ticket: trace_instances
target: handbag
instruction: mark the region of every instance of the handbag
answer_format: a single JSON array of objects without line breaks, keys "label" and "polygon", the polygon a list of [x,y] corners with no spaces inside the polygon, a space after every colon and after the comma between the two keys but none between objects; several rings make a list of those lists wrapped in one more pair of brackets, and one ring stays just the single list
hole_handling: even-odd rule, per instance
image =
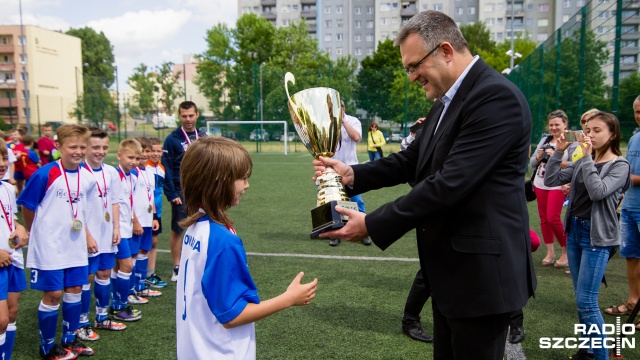
[{"label": "handbag", "polygon": [[[376,147],[377,151],[380,156],[380,157],[384,157],[383,151],[381,147]],[[371,139],[375,146],[375,143],[376,145],[375,139],[372,132],[370,130],[369,134],[370,132]]]},{"label": "handbag", "polygon": [[530,202],[536,200],[536,195],[534,190],[534,186],[533,184],[534,178],[538,169],[538,167],[536,167],[532,173],[532,175],[530,179],[526,181],[524,187],[525,191],[525,195],[527,202]]}]

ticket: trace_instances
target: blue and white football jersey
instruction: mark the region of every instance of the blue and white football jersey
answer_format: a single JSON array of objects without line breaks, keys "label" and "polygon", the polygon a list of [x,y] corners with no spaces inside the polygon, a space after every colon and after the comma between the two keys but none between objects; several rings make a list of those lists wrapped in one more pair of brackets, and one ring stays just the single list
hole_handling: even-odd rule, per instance
[{"label": "blue and white football jersey", "polygon": [[[85,228],[87,221],[87,196],[95,190],[95,182],[91,173],[84,168],[80,167],[76,170],[62,170],[59,160],[48,164],[36,171],[27,183],[25,188],[17,200],[17,204],[35,212],[30,234],[29,247],[26,266],[30,268],[37,268],[41,270],[57,270],[88,265],[88,257]],[[82,228],[75,231],[72,227],[74,219],[82,222]]]},{"label": "blue and white football jersey", "polygon": [[11,231],[4,215],[8,216],[14,230],[15,230],[16,221],[14,219],[14,214],[17,213],[17,207],[15,195],[16,194],[14,186],[6,182],[0,182],[0,200],[4,208],[4,212],[0,211],[0,249],[4,250],[10,253],[13,260],[12,264],[18,268],[23,269],[24,267],[23,249],[11,249],[8,242]]},{"label": "blue and white football jersey", "polygon": [[[118,172],[114,167],[102,163],[102,167],[97,169],[91,169],[96,185],[94,191],[88,196],[88,205],[87,225],[91,234],[98,244],[98,252],[94,254],[89,254],[89,257],[96,256],[102,253],[113,253],[117,252],[117,246],[112,246],[113,234],[113,204],[119,205],[122,197],[122,186]],[[85,162],[84,167],[89,166]]]},{"label": "blue and white football jersey", "polygon": [[234,232],[204,216],[186,230],[183,240],[176,300],[177,348],[178,359],[255,359],[255,328],[253,323],[229,329],[225,329],[222,325],[236,318],[245,308],[248,303],[260,303],[256,287],[250,275],[245,251],[241,240]]},{"label": "blue and white football jersey", "polygon": [[121,167],[117,168],[118,173],[121,184],[122,193],[120,200],[120,212],[119,216],[120,224],[120,230],[121,238],[131,238],[133,235],[132,231],[133,227],[132,220],[132,205],[134,202],[133,195],[137,181],[137,177],[133,171],[126,174],[122,171]]},{"label": "blue and white football jersey", "polygon": [[151,227],[153,219],[153,210],[150,208],[154,202],[153,175],[148,173],[144,168],[136,168],[137,182],[134,189],[134,211],[141,226],[144,227]]}]

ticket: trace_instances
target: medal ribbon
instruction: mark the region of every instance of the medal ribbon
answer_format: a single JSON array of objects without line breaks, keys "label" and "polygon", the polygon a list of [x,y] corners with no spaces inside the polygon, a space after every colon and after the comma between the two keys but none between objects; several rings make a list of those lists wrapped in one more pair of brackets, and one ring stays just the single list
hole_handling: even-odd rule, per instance
[{"label": "medal ribbon", "polygon": [[1,200],[0,201],[0,207],[2,207],[2,212],[4,216],[8,226],[11,234],[13,231],[13,220],[12,218],[13,214],[10,197],[9,193],[5,186],[2,187],[4,188],[7,195],[8,200],[9,198],[9,215],[11,215],[11,218],[9,217]]},{"label": "medal ribbon", "polygon": [[104,174],[104,169],[101,163],[100,167],[103,181],[104,189],[104,195],[101,189],[99,184],[98,179],[95,179],[95,174],[93,170],[89,164],[88,164],[85,159],[85,164],[88,171],[92,173],[93,176],[94,174],[94,179],[96,180],[96,184],[100,195],[100,197],[104,199],[104,208],[107,209],[108,205],[106,180]]},{"label": "medal ribbon", "polygon": [[[131,175],[129,175],[130,189],[130,204],[132,212],[133,212],[133,198],[132,193],[133,195],[133,189]],[[125,179],[127,175],[126,174],[120,165],[118,167],[122,173],[123,174],[125,175]]]},{"label": "medal ribbon", "polygon": [[[68,193],[69,202],[71,207],[72,213],[74,220],[78,217],[77,216],[79,205],[78,207],[74,209],[73,203],[73,199],[71,195],[68,179],[66,174],[66,170],[64,168],[61,164],[61,160],[60,159],[57,163],[64,177]],[[78,167],[77,170],[77,186],[76,199],[79,199],[80,193],[80,167]]]},{"label": "medal ribbon", "polygon": [[[186,140],[189,145],[191,144],[191,141],[189,137],[183,128],[182,127],[180,128]],[[195,133],[195,137],[197,138],[194,140],[198,140],[199,138],[198,131],[196,128]]]},{"label": "medal ribbon", "polygon": [[148,196],[148,201],[151,205],[151,200],[152,196],[150,190],[150,183],[147,177],[146,172],[145,170],[143,175],[143,171],[138,167],[137,166],[138,173],[142,175],[143,183],[144,181],[147,190]]}]

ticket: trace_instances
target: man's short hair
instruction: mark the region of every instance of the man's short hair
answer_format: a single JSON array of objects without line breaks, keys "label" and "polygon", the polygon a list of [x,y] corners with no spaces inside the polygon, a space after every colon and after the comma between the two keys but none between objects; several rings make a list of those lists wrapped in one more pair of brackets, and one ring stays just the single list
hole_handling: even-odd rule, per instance
[{"label": "man's short hair", "polygon": [[449,42],[457,52],[463,53],[468,51],[468,45],[462,33],[453,19],[440,11],[428,10],[419,13],[411,18],[406,24],[402,26],[394,42],[395,47],[401,45],[411,33],[418,33],[423,41],[426,50],[428,51],[435,48],[443,42]]},{"label": "man's short hair", "polygon": [[72,124],[65,124],[58,128],[57,133],[57,142],[62,146],[66,140],[73,137],[78,137],[82,139],[86,142],[90,135],[90,131],[85,127],[80,125]]},{"label": "man's short hair", "polygon": [[137,140],[133,139],[125,139],[119,144],[118,153],[122,153],[126,151],[131,151],[137,154],[141,154],[142,152],[142,147],[140,143]]},{"label": "man's short hair", "polygon": [[191,101],[184,101],[182,102],[181,102],[178,109],[178,113],[180,114],[181,110],[187,110],[191,108],[193,108],[196,113],[198,113],[198,111],[197,107],[195,103]]}]

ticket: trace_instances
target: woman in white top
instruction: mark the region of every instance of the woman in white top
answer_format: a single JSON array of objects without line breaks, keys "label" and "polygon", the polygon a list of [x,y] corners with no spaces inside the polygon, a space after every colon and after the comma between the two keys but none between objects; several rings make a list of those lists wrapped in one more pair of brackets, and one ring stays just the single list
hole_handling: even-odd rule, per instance
[{"label": "woman in white top", "polygon": [[[543,266],[553,266],[557,268],[564,268],[568,266],[566,247],[566,236],[564,232],[561,216],[562,207],[566,197],[562,190],[561,186],[548,187],[544,185],[545,166],[550,156],[555,150],[558,140],[565,131],[568,124],[568,118],[564,111],[557,110],[550,113],[547,118],[547,124],[550,135],[542,138],[530,160],[530,164],[536,173],[533,184],[537,199],[541,230],[544,242],[547,248],[547,253],[542,262]],[[560,258],[556,261],[554,246],[554,236],[558,241],[562,250]],[[566,150],[562,160],[562,169],[569,165],[569,156]]]}]

